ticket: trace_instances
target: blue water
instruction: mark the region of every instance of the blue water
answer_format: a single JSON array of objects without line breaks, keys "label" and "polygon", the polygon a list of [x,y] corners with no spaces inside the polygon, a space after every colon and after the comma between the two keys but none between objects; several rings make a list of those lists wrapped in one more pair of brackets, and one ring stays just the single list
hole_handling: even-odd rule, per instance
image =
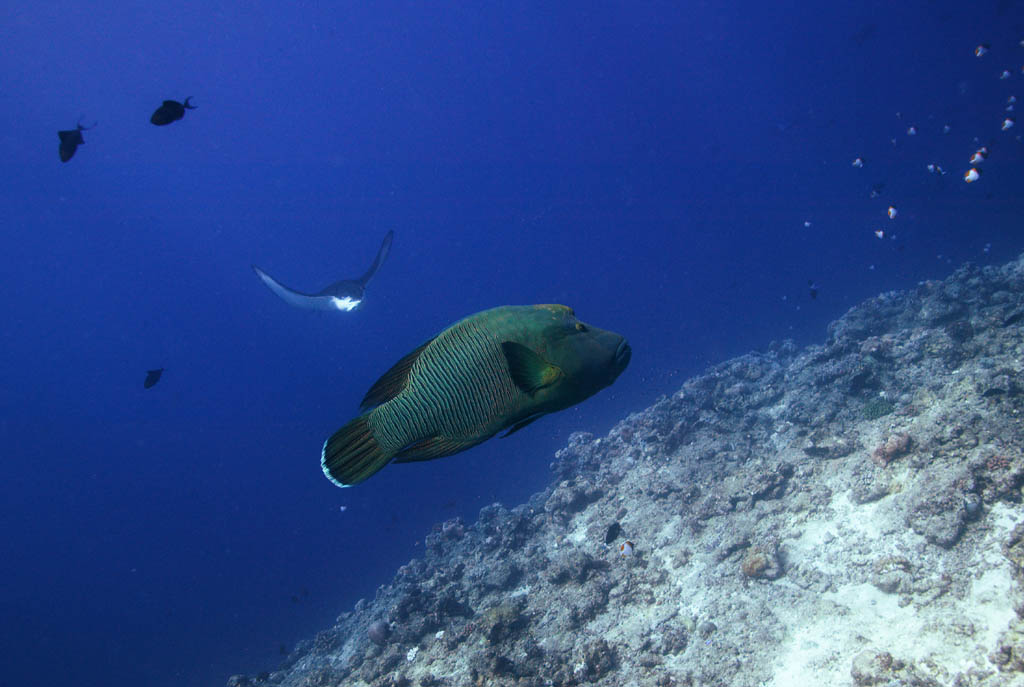
[{"label": "blue water", "polygon": [[[424,3],[126,3],[24,3],[0,7],[2,190],[0,432],[4,471],[0,517],[0,631],[4,685],[92,687],[220,685],[232,673],[271,670],[293,644],[323,628],[417,554],[430,525],[498,501],[515,506],[548,482],[550,458],[574,430],[601,432],[712,364],[788,337],[803,345],[823,341],[827,323],[867,296],[945,276],[961,262],[1000,263],[1019,254],[1024,203],[1024,124],[1001,132],[1008,96],[1024,97],[1024,6],[1019,2],[841,3],[824,16],[821,3],[616,2]],[[616,384],[582,405],[458,456],[434,462],[391,466],[355,489],[336,489],[320,474],[319,451],[324,438],[353,416],[367,387],[398,358],[462,316],[497,304],[565,302],[585,321],[626,334],[635,354]],[[254,262],[293,287],[309,290],[364,272],[388,229],[395,232],[394,248],[359,310],[345,314],[292,310],[267,290],[249,268]],[[99,122],[67,165],[58,160],[56,130],[71,127]],[[167,128],[147,121],[162,100],[188,97],[199,107]],[[962,181],[970,155],[982,144],[991,150],[978,183]],[[159,385],[144,391],[145,370],[166,367]]]}]

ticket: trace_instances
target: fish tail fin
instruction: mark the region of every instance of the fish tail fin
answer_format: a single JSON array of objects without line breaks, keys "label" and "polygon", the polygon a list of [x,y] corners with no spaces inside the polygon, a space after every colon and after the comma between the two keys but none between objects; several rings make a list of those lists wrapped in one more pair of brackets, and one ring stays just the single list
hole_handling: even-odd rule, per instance
[{"label": "fish tail fin", "polygon": [[383,449],[375,438],[365,414],[354,419],[335,432],[324,444],[321,463],[324,475],[339,487],[349,487],[364,481],[384,467],[393,459],[394,453]]}]

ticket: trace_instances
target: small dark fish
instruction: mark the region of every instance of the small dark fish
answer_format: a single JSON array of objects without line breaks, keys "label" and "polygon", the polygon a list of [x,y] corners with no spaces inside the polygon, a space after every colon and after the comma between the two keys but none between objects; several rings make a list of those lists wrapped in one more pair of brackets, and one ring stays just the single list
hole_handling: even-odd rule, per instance
[{"label": "small dark fish", "polygon": [[605,536],[605,544],[611,544],[619,538],[621,534],[621,527],[619,522],[614,522],[608,529]]},{"label": "small dark fish", "polygon": [[401,359],[370,388],[361,405],[362,414],[339,429],[324,444],[320,463],[324,473],[336,486],[347,487],[364,481],[391,462],[402,463],[433,460],[469,449],[507,429],[506,437],[547,414],[575,406],[613,383],[631,360],[631,347],[621,335],[579,322],[571,308],[561,305],[500,306],[466,317]]},{"label": "small dark fish", "polygon": [[73,157],[79,145],[84,144],[84,139],[81,132],[95,127],[96,123],[89,127],[83,126],[79,120],[75,130],[68,130],[58,131],[58,135],[60,140],[59,149],[60,158],[62,162],[67,162]]},{"label": "small dark fish", "polygon": [[156,369],[147,371],[147,375],[144,382],[144,388],[148,389],[154,386],[160,379],[165,368]]},{"label": "small dark fish", "polygon": [[811,299],[816,299],[818,294],[818,288],[816,284],[815,284],[813,280],[808,280],[809,296],[810,294]]},{"label": "small dark fish", "polygon": [[172,100],[165,100],[162,104],[152,115],[150,120],[152,124],[160,126],[167,125],[184,117],[186,109],[196,109],[196,107],[190,103],[191,95],[185,99],[184,103],[180,103]]},{"label": "small dark fish", "polygon": [[879,182],[872,185],[870,193],[870,197],[873,198],[879,197],[886,186],[886,182]]},{"label": "small dark fish", "polygon": [[859,47],[861,46],[876,33],[878,26],[872,22],[863,26],[854,33],[851,37],[852,41]]}]

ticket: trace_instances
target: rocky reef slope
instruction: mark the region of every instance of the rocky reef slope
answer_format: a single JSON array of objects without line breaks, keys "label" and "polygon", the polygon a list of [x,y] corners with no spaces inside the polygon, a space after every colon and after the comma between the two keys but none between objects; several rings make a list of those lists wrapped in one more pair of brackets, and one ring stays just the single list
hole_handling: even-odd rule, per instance
[{"label": "rocky reef slope", "polygon": [[965,686],[1024,685],[1024,431],[1024,258],[1001,267],[963,267],[945,281],[923,283],[915,291],[886,293],[856,307],[829,327],[827,343],[802,350],[787,342],[718,365],[646,410],[629,416],[604,437],[576,434],[554,460],[552,486],[511,511],[497,504],[483,508],[475,525],[446,521],[426,536],[426,555],[403,566],[372,602],[362,601],[314,639],[301,644],[278,671],[266,675],[231,677],[228,685],[243,686],[682,685],[946,685]]}]

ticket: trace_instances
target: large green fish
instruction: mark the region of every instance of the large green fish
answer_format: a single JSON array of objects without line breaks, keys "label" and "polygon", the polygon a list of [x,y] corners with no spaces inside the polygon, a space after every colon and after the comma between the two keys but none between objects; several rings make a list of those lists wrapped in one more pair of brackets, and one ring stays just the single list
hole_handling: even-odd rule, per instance
[{"label": "large green fish", "polygon": [[630,362],[631,348],[621,335],[582,323],[570,308],[560,305],[502,306],[471,315],[454,324],[400,360],[371,387],[361,403],[362,414],[338,430],[324,444],[321,466],[327,478],[343,488],[363,482],[392,461],[399,463],[430,460],[458,453],[489,439],[504,428],[514,433],[543,415],[573,406],[613,383]]}]

